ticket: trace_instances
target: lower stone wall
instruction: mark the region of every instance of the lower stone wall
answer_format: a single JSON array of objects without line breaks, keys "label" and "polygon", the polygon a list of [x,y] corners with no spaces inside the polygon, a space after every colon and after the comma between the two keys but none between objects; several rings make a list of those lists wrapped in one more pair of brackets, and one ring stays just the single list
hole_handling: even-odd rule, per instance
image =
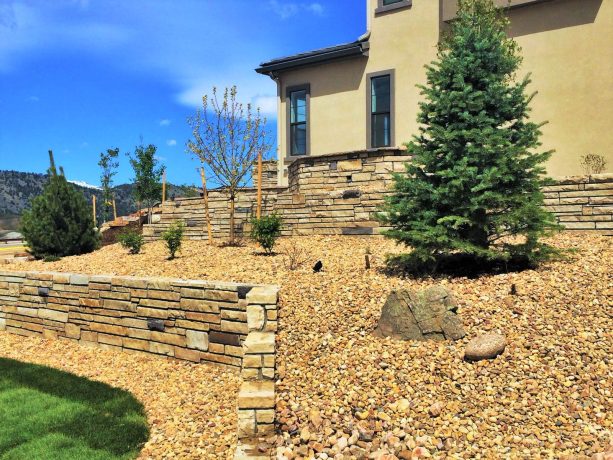
[{"label": "lower stone wall", "polygon": [[85,345],[142,353],[151,353],[198,363],[207,362],[223,365],[239,370],[243,381],[237,399],[239,444],[235,455],[236,459],[260,458],[263,454],[257,450],[257,438],[273,433],[275,418],[275,333],[277,329],[277,310],[278,290],[276,286],[256,285],[161,278],[143,278],[44,272],[18,272],[0,271],[0,330],[15,334],[76,341]]},{"label": "lower stone wall", "polygon": [[[379,149],[303,158],[294,161],[288,168],[288,186],[263,188],[263,214],[275,212],[283,218],[283,235],[331,235],[335,234],[356,235],[371,235],[380,233],[383,229],[374,216],[391,190],[393,172],[403,172],[405,163],[411,160],[406,151],[397,149]],[[567,229],[611,232],[613,220],[613,174],[603,174],[558,179],[557,184],[544,189],[547,207]],[[159,223],[144,226],[144,234],[147,240],[155,240],[174,221],[178,220],[186,223],[186,237],[193,239],[207,239],[204,204],[200,197],[164,203]],[[221,238],[229,234],[229,213],[230,205],[227,193],[221,189],[209,192],[210,212],[214,237]],[[236,233],[246,235],[249,229],[249,220],[256,214],[256,189],[246,188],[240,191],[235,207]]]}]

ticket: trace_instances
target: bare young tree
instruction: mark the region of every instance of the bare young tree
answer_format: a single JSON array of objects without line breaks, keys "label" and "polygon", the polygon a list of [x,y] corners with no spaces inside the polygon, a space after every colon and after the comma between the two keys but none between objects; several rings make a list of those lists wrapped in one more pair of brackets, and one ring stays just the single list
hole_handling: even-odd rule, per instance
[{"label": "bare young tree", "polygon": [[208,166],[218,184],[228,192],[230,204],[230,227],[229,244],[235,244],[235,202],[239,189],[247,183],[251,176],[253,166],[259,155],[267,152],[271,148],[265,128],[266,119],[261,116],[259,108],[254,110],[250,104],[244,105],[237,100],[237,87],[224,89],[223,97],[220,101],[216,87],[212,91],[212,97],[205,95],[202,99],[202,107],[197,110],[196,114],[188,119],[193,138],[187,142],[187,151]]}]

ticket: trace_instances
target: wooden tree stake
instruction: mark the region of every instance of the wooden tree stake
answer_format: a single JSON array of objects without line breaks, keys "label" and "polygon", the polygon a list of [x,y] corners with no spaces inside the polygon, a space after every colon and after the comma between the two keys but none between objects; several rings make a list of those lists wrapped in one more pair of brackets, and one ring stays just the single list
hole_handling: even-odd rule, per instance
[{"label": "wooden tree stake", "polygon": [[94,226],[97,227],[96,210],[96,196],[94,195],[92,195],[92,200],[93,218]]},{"label": "wooden tree stake", "polygon": [[260,151],[258,154],[257,184],[257,201],[256,216],[258,219],[261,217],[262,195],[262,154]]},{"label": "wooden tree stake", "polygon": [[202,184],[204,204],[205,210],[205,215],[207,227],[208,237],[209,244],[211,244],[213,239],[212,234],[211,222],[210,219],[208,201],[208,194],[206,184],[206,179],[204,167],[201,167],[200,170]]},{"label": "wooden tree stake", "polygon": [[114,220],[118,220],[117,219],[116,202],[114,198],[113,198],[112,202],[113,208],[113,210]]},{"label": "wooden tree stake", "polygon": [[162,181],[162,204],[164,204],[166,197],[166,172],[164,169],[163,174]]}]

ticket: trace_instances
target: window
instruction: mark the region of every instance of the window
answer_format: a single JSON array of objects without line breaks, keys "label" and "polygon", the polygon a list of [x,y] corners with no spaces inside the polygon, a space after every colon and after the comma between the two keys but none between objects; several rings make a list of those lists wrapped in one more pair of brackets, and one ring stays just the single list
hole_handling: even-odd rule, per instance
[{"label": "window", "polygon": [[367,130],[368,134],[367,143],[368,148],[390,147],[394,142],[393,137],[393,85],[394,75],[393,71],[387,71],[368,75],[368,121]]},{"label": "window", "polygon": [[375,14],[382,13],[403,8],[412,6],[412,0],[378,0],[377,9],[376,7]]},{"label": "window", "polygon": [[287,88],[288,119],[288,156],[301,156],[308,155],[309,151],[309,108],[310,90],[309,85],[304,85],[297,87]]}]

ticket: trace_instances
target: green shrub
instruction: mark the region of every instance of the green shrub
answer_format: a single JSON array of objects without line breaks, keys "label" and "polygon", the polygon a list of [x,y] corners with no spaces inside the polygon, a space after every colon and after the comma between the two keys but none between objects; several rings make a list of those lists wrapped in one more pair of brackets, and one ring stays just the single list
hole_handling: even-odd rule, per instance
[{"label": "green shrub", "polygon": [[118,240],[122,247],[128,249],[130,254],[138,254],[144,244],[144,238],[142,234],[135,230],[131,229],[127,229],[118,236]]},{"label": "green shrub", "polygon": [[100,241],[100,236],[95,227],[91,209],[84,196],[75,186],[67,181],[62,171],[58,174],[50,151],[50,159],[51,163],[48,173],[49,177],[42,193],[33,199],[28,210],[24,212],[21,223],[21,231],[33,256],[40,259],[77,255],[90,252],[98,248]]},{"label": "green shrub", "polygon": [[162,238],[166,243],[170,255],[169,258],[170,260],[174,259],[176,252],[180,249],[182,242],[184,230],[184,225],[182,221],[177,221],[170,225],[168,229],[162,233]]},{"label": "green shrub", "polygon": [[275,214],[259,218],[253,218],[251,221],[251,238],[257,242],[269,255],[273,253],[273,249],[277,239],[281,233],[282,220],[279,216]]}]

